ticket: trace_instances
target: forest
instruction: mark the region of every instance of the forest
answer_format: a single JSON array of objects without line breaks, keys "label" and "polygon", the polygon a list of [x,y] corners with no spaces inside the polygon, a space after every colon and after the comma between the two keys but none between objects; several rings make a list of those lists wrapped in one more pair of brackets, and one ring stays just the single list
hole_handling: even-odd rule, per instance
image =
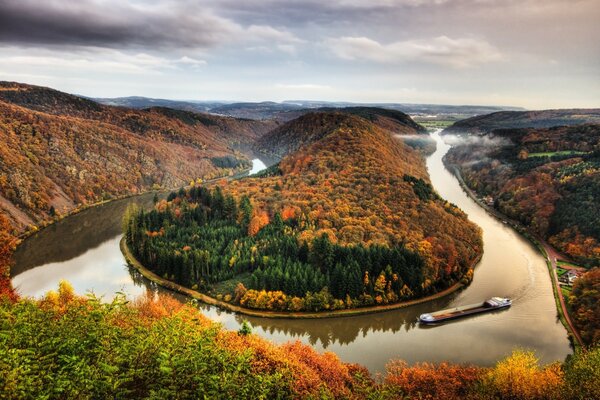
[{"label": "forest", "polygon": [[600,266],[600,204],[597,200],[600,195],[600,124],[585,124],[571,127],[556,127],[545,129],[499,129],[488,135],[477,139],[464,141],[449,152],[447,162],[458,166],[467,184],[482,196],[491,196],[497,209],[530,228],[560,250],[581,264],[589,267]]},{"label": "forest", "polygon": [[595,346],[600,338],[600,246],[600,146],[600,124],[585,124],[571,127],[559,126],[546,129],[499,129],[486,136],[462,140],[448,152],[446,162],[459,168],[466,183],[481,196],[491,196],[495,208],[528,227],[562,252],[580,264],[592,269],[576,282],[569,298],[570,313],[586,344]]},{"label": "forest", "polygon": [[[226,294],[226,299],[251,308],[293,311],[317,311],[397,302],[425,294],[423,286],[424,261],[419,255],[399,244],[392,247],[378,245],[366,246],[359,244],[345,247],[332,242],[326,234],[302,242],[298,239],[312,222],[304,215],[296,217],[276,214],[271,222],[264,212],[255,210],[248,197],[243,197],[238,203],[233,196],[222,193],[221,188],[193,187],[186,191],[174,192],[149,212],[134,209],[128,211],[125,234],[128,245],[142,264],[156,273],[185,286],[211,293],[211,285],[228,280],[233,280],[243,274],[249,274],[246,286],[239,282],[234,292]],[[448,275],[432,290],[444,288],[461,278],[460,274]]]},{"label": "forest", "polygon": [[287,128],[287,139],[296,135],[299,148],[285,156],[281,162],[258,176],[218,183],[212,188],[197,185],[175,192],[149,212],[141,211],[130,212],[126,230],[128,243],[137,258],[155,273],[188,287],[223,296],[224,301],[232,301],[251,308],[293,311],[317,311],[393,303],[438,292],[458,282],[468,283],[472,276],[473,265],[481,250],[480,232],[458,208],[440,198],[428,182],[423,160],[417,152],[366,120],[342,113],[316,113],[304,116],[279,129]]},{"label": "forest", "polygon": [[17,234],[34,230],[83,207],[106,200],[159,188],[170,189],[178,187],[196,178],[208,179],[230,175],[250,167],[249,159],[236,149],[245,146],[276,125],[272,122],[242,120],[159,108],[137,110],[101,105],[90,100],[42,87],[0,81],[0,157],[0,210],[8,216]]}]

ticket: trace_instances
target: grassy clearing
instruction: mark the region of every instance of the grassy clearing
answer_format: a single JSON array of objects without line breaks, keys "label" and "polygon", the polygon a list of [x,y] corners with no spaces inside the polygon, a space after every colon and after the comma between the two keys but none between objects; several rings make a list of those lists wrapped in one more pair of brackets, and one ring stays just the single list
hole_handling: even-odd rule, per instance
[{"label": "grassy clearing", "polygon": [[[560,267],[580,268],[582,268],[581,266],[573,263],[568,262],[561,260],[557,260],[557,265]],[[565,268],[561,268],[559,269],[563,269]]]},{"label": "grassy clearing", "polygon": [[578,155],[587,154],[586,152],[570,150],[564,150],[566,151],[548,152],[531,153],[527,156],[530,157],[546,157],[559,156]]},{"label": "grassy clearing", "polygon": [[560,277],[567,272],[567,269],[562,269],[564,268],[557,267],[557,275]]},{"label": "grassy clearing", "polygon": [[235,287],[241,282],[245,287],[250,287],[250,283],[251,273],[248,272],[238,275],[231,279],[224,281],[220,282],[217,284],[213,285],[212,289],[210,292],[211,295],[220,295],[224,296],[228,294],[233,296]]},{"label": "grassy clearing", "polygon": [[415,121],[417,122],[421,125],[431,130],[442,129],[444,129],[453,124],[457,120],[442,120],[422,118],[417,118],[416,116]]}]

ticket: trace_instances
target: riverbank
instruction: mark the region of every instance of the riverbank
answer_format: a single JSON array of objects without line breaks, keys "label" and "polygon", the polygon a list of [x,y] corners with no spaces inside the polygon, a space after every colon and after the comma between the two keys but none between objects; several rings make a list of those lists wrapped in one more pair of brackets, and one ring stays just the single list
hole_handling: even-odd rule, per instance
[{"label": "riverbank", "polygon": [[[168,188],[150,189],[136,193],[132,193],[114,197],[96,202],[78,206],[59,216],[48,222],[44,225],[39,226],[35,226],[35,229],[28,230],[15,236],[16,242],[15,249],[25,240],[30,237],[64,219],[95,207],[103,206],[109,203],[139,196],[142,196],[154,193],[159,194],[167,194],[180,188],[181,187],[175,187],[173,188]],[[222,179],[237,179],[244,176],[252,171],[252,167],[250,167],[231,175],[214,178],[204,181],[204,183],[216,182]]]},{"label": "riverbank", "polygon": [[[120,248],[128,264],[133,267],[149,280],[165,288],[182,294],[207,304],[219,307],[226,310],[237,313],[255,317],[285,319],[308,319],[331,318],[352,316],[376,313],[399,309],[439,299],[455,292],[466,286],[459,282],[448,288],[435,294],[418,299],[386,305],[329,311],[313,312],[282,312],[250,309],[222,301],[207,295],[183,286],[161,277],[143,266],[132,254],[123,237],[120,241]],[[478,264],[481,258],[481,254],[478,258],[473,261],[472,268]]]},{"label": "riverbank", "polygon": [[581,347],[583,344],[582,340],[569,315],[560,287],[556,270],[556,256],[550,256],[558,254],[555,250],[542,239],[539,238],[527,228],[495,209],[489,206],[482,201],[472,189],[468,187],[461,174],[458,166],[447,163],[444,159],[444,164],[449,171],[456,177],[461,187],[468,196],[490,215],[512,228],[536,247],[539,252],[544,258],[550,275],[557,314],[561,322],[567,331],[572,344],[576,347]]}]

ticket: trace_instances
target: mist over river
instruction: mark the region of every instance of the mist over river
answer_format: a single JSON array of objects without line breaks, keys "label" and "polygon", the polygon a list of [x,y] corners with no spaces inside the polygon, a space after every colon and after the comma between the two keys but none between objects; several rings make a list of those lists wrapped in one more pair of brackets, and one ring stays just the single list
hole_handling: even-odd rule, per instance
[{"label": "mist over river", "polygon": [[[550,278],[544,259],[530,243],[509,227],[489,215],[465,194],[456,179],[443,166],[442,159],[450,147],[444,143],[437,132],[432,135],[438,149],[426,160],[433,185],[440,195],[466,212],[471,220],[483,229],[484,255],[476,269],[473,282],[468,288],[438,300],[398,310],[360,316],[312,320],[292,320],[270,319],[241,316],[204,305],[199,306],[206,315],[230,329],[237,329],[244,318],[253,325],[253,332],[275,342],[298,340],[313,345],[316,349],[334,351],[343,361],[360,363],[374,372],[382,372],[389,359],[400,358],[412,363],[420,361],[438,362],[446,360],[491,365],[517,347],[533,349],[543,363],[562,360],[571,352],[566,331],[557,318]],[[153,193],[113,202],[87,210],[58,222],[25,241],[15,252],[15,264],[11,271],[13,284],[22,295],[39,297],[49,290],[56,289],[61,278],[70,281],[78,293],[92,292],[109,302],[117,291],[133,297],[146,292],[169,292],[152,283],[127,266],[119,248],[122,215],[128,204],[134,202],[150,208],[152,204]],[[514,299],[511,309],[480,315],[433,327],[421,327],[415,321],[419,314],[439,309],[478,302],[493,296],[505,296]],[[252,174],[266,167],[262,161],[254,159]]]}]

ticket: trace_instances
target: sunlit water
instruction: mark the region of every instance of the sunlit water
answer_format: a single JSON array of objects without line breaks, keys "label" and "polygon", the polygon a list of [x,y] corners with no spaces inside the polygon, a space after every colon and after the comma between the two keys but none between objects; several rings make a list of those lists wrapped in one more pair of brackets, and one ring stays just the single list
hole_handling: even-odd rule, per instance
[{"label": "sunlit water", "polygon": [[[517,347],[532,348],[544,363],[564,359],[570,352],[566,331],[557,319],[550,279],[543,259],[529,243],[510,228],[490,216],[464,193],[456,180],[443,166],[442,158],[449,148],[436,133],[437,151],[426,160],[433,185],[441,195],[468,213],[470,219],[484,229],[484,257],[476,269],[474,282],[466,289],[442,299],[404,309],[362,316],[313,320],[279,320],[239,316],[210,306],[201,307],[206,315],[230,329],[237,329],[243,319],[248,319],[255,333],[278,343],[297,339],[323,350],[334,351],[343,361],[363,364],[374,372],[382,372],[389,359],[400,358],[412,363],[420,361],[436,362],[445,360],[491,365]],[[16,252],[13,282],[22,295],[38,297],[50,289],[56,289],[60,279],[69,280],[80,294],[92,291],[108,300],[117,292],[123,292],[132,297],[147,291],[166,291],[149,282],[127,266],[119,249],[121,215],[131,201],[150,207],[152,195],[145,195],[93,208],[57,223],[24,242]],[[424,312],[481,301],[495,295],[513,297],[514,305],[508,310],[485,314],[434,327],[421,327],[415,322],[418,315]],[[266,166],[254,160],[253,174]]]},{"label": "sunlit water", "polygon": [[253,159],[252,162],[252,167],[249,173],[249,175],[251,175],[259,172],[267,168],[267,166],[259,159]]}]

